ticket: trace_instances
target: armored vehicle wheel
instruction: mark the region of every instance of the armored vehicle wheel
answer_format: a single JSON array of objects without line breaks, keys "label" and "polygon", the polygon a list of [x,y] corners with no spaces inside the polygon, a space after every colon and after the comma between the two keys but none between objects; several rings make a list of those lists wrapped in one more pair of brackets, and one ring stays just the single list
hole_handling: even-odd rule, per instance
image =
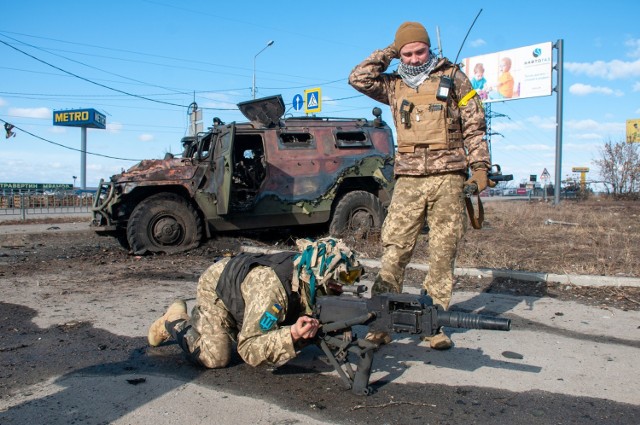
[{"label": "armored vehicle wheel", "polygon": [[379,199],[374,195],[365,191],[353,191],[344,195],[339,201],[334,211],[332,219],[329,228],[329,233],[334,236],[339,237],[348,232],[353,232],[362,235],[366,232],[374,228],[380,228],[384,220],[384,209]]},{"label": "armored vehicle wheel", "polygon": [[159,252],[172,253],[185,251],[197,247],[202,237],[202,221],[194,209],[184,198],[172,193],[161,193],[149,197],[136,206],[129,219],[127,227],[127,236],[132,252],[139,255],[149,252],[155,253]]}]

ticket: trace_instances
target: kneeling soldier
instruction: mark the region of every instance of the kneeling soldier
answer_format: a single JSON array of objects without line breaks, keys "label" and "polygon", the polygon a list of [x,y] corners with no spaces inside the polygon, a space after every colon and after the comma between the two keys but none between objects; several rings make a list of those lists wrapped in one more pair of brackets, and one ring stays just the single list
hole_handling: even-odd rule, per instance
[{"label": "kneeling soldier", "polygon": [[156,346],[173,338],[184,351],[190,361],[208,368],[221,368],[229,365],[235,341],[240,356],[245,362],[253,366],[268,364],[279,366],[294,358],[299,350],[315,337],[319,324],[317,319],[310,317],[316,296],[342,293],[342,285],[351,284],[358,280],[363,270],[352,251],[339,240],[325,238],[317,241],[303,239],[296,241],[301,253],[255,254],[243,253],[231,259],[224,259],[210,266],[200,277],[197,288],[196,303],[189,317],[185,301],[177,300],[170,306],[165,314],[151,325],[147,336],[150,346]]}]

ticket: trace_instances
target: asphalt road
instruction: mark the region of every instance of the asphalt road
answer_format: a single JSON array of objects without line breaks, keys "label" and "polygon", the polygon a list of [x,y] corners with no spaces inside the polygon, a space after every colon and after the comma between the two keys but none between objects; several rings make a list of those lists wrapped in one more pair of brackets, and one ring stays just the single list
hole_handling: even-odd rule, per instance
[{"label": "asphalt road", "polygon": [[[316,347],[308,347],[293,361],[281,368],[251,368],[237,360],[229,369],[205,371],[186,363],[175,344],[151,349],[144,340],[148,326],[175,297],[187,298],[192,306],[196,281],[158,275],[154,281],[134,279],[140,265],[131,260],[132,281],[122,281],[112,272],[108,260],[96,265],[96,274],[71,270],[65,275],[41,273],[22,278],[19,274],[0,273],[0,332],[0,381],[18,383],[8,388],[0,384],[0,424],[46,423],[51,424],[170,424],[257,424],[484,423],[499,424],[600,423],[636,424],[640,415],[640,382],[636,360],[640,357],[640,312],[599,308],[554,299],[456,291],[452,302],[456,309],[511,318],[512,331],[451,330],[455,348],[444,352],[431,350],[415,336],[396,335],[395,341],[376,352],[371,379],[375,393],[369,397],[358,396],[343,388],[336,372],[319,360],[322,354]],[[85,231],[63,228],[49,231]]]}]

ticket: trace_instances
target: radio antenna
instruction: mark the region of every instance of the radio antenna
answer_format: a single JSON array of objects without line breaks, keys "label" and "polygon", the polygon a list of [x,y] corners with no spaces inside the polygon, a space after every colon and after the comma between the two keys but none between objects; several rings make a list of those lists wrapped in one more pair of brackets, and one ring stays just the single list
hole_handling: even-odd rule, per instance
[{"label": "radio antenna", "polygon": [[440,59],[444,58],[443,57],[443,53],[442,49],[440,33],[439,26],[436,26],[436,32],[438,47],[438,54]]},{"label": "radio antenna", "polygon": [[480,9],[468,30],[457,54],[454,63],[455,64],[457,63],[459,56],[466,40],[481,13],[483,9]]}]

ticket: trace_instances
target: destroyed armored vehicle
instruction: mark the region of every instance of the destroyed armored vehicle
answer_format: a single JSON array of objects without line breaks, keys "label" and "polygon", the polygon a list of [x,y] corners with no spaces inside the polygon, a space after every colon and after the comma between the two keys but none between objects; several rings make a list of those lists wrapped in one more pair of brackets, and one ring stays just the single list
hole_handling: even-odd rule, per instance
[{"label": "destroyed armored vehicle", "polygon": [[339,237],[347,231],[367,230],[381,226],[392,192],[394,143],[391,128],[381,120],[379,108],[374,108],[374,120],[358,119],[309,117],[283,118],[285,109],[281,95],[239,103],[238,108],[250,122],[225,124],[217,118],[209,131],[181,139],[184,149],[180,158],[169,154],[163,160],[145,160],[106,181],[101,181],[94,199],[92,227],[96,232],[115,236],[135,254],[162,252],[171,253],[196,248],[204,238],[211,238],[219,232],[319,224],[327,224],[329,233]]}]

